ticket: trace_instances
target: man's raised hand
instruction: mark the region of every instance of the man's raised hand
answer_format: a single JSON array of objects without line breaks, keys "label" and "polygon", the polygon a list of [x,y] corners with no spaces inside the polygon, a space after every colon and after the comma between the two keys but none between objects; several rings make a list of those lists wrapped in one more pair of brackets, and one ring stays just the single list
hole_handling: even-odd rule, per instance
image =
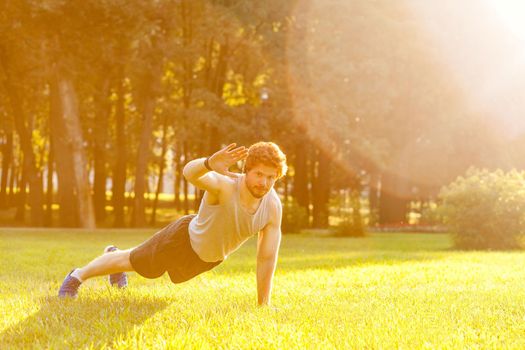
[{"label": "man's raised hand", "polygon": [[229,171],[229,168],[240,160],[242,160],[246,158],[248,154],[248,149],[243,146],[236,147],[236,143],[232,143],[214,154],[208,158],[208,164],[212,170],[223,175],[230,176],[228,177],[236,178],[238,174]]}]

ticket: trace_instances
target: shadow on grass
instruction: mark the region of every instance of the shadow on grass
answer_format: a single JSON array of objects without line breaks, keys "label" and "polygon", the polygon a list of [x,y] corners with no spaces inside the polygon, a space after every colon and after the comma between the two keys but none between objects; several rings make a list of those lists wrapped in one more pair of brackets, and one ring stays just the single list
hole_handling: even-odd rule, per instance
[{"label": "shadow on grass", "polygon": [[60,299],[56,297],[49,297],[42,300],[40,309],[35,313],[4,331],[0,335],[0,342],[2,349],[11,348],[15,349],[28,348],[66,348],[71,349],[85,347],[98,348],[105,345],[112,348],[111,344],[126,336],[132,328],[141,324],[168,305],[168,301],[164,300],[130,297],[102,297],[71,299]]}]

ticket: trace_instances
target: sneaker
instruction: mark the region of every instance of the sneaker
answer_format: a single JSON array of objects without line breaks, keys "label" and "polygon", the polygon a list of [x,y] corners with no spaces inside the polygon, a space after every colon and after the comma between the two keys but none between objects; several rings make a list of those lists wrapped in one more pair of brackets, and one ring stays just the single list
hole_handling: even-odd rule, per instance
[{"label": "sneaker", "polygon": [[[123,288],[127,287],[128,283],[127,273],[123,272],[119,272],[121,273],[117,273],[109,275],[109,281],[110,285],[115,286],[119,288]],[[115,246],[109,246],[105,248],[104,252],[106,253],[116,251],[118,248]]]},{"label": "sneaker", "polygon": [[58,296],[62,298],[67,297],[76,297],[78,292],[78,289],[81,284],[81,282],[76,278],[70,275],[75,270],[72,270],[66,277],[63,282],[59,290],[58,295]]}]

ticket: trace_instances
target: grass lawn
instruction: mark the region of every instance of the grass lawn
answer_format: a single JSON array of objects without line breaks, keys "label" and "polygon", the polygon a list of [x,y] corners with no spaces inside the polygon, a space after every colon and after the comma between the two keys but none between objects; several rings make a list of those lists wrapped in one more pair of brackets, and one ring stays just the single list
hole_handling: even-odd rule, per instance
[{"label": "grass lawn", "polygon": [[82,287],[77,300],[58,300],[56,294],[61,281],[71,268],[86,263],[110,243],[125,248],[138,244],[151,234],[152,230],[100,230],[95,233],[85,231],[0,229],[0,251],[3,266],[0,272],[0,349],[45,348],[59,349],[88,348],[134,349],[159,348],[317,348],[405,348],[525,348],[525,252],[459,252],[450,250],[451,242],[446,234],[376,234],[363,239],[326,238],[291,235],[284,236],[273,291],[273,305],[278,309],[256,308],[255,241],[251,241],[215,269],[183,284],[170,284],[168,276],[152,281],[131,273],[129,289],[122,291],[110,288],[104,278],[89,280]]}]

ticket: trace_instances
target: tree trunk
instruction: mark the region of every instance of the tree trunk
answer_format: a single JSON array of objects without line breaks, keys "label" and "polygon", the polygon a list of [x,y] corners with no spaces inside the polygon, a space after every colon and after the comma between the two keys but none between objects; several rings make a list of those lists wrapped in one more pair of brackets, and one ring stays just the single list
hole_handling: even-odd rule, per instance
[{"label": "tree trunk", "polygon": [[[27,193],[27,171],[25,167],[22,167],[20,177],[17,184],[19,189],[16,198],[17,198],[16,203],[17,209],[15,215],[15,221],[20,222],[24,222],[25,218],[25,208]],[[21,163],[23,164],[23,159]]]},{"label": "tree trunk", "polygon": [[54,169],[53,165],[54,159],[54,154],[51,143],[53,141],[50,137],[50,142],[48,155],[47,172],[47,178],[46,201],[46,211],[45,216],[44,223],[46,227],[51,227],[53,224],[53,213],[52,209],[53,197],[53,175]]},{"label": "tree trunk", "polygon": [[145,98],[143,109],[143,121],[141,130],[142,130],[138,149],[136,167],[134,193],[133,218],[133,227],[140,227],[145,226],[145,202],[144,198],[145,190],[145,183],[147,175],[147,167],[151,148],[150,143],[153,130],[153,122],[155,99],[150,95]]},{"label": "tree trunk", "polygon": [[180,197],[182,170],[181,154],[181,150],[180,142],[177,142],[176,146],[174,163],[174,173],[175,171],[174,178],[174,204],[177,211],[181,210],[181,204]]},{"label": "tree trunk", "polygon": [[[35,158],[32,147],[32,137],[30,136],[30,132],[23,123],[23,121],[19,121],[14,123],[18,126],[17,127],[24,156],[23,169],[25,175],[25,179],[29,185],[29,204],[31,209],[30,216],[30,223],[34,226],[43,226],[43,186],[41,174],[37,169],[35,163]],[[26,193],[25,188],[26,182],[23,183],[24,190],[21,192],[22,196],[22,203],[19,204],[25,206],[26,199]]]},{"label": "tree trunk", "polygon": [[[183,60],[183,94],[182,99],[184,110],[182,118],[182,127],[185,137],[182,143],[182,151],[184,162],[183,166],[189,161],[188,157],[189,153],[187,142],[188,129],[187,126],[187,112],[191,104],[191,98],[193,90],[192,82],[193,84],[193,63],[187,58]],[[193,37],[193,30],[192,23],[193,25],[191,2],[187,1],[182,1],[180,6],[181,16],[182,40],[183,48],[187,49],[191,45]],[[184,203],[183,207],[185,215],[189,214],[189,205],[188,182],[182,175],[183,185]]]},{"label": "tree trunk", "polygon": [[94,132],[94,178],[93,195],[96,218],[97,222],[103,222],[106,217],[106,213],[105,209],[106,203],[106,184],[107,178],[106,146],[108,135],[108,120],[110,115],[111,105],[109,101],[110,85],[110,80],[107,76],[103,81],[101,90],[96,97],[96,109]]},{"label": "tree trunk", "polygon": [[84,149],[82,131],[78,113],[78,107],[76,95],[72,82],[60,75],[57,81],[60,100],[61,111],[60,115],[65,126],[66,136],[69,146],[69,155],[72,159],[73,167],[71,172],[74,178],[79,219],[80,227],[91,229],[96,227],[95,220],[95,216],[90,186],[87,169],[87,161]]},{"label": "tree trunk", "polygon": [[351,195],[352,211],[352,218],[353,226],[355,233],[361,235],[364,233],[363,226],[363,222],[361,214],[361,195],[360,197],[361,190],[361,186],[357,185],[355,189],[352,189],[350,195]]},{"label": "tree trunk", "polygon": [[65,126],[61,117],[61,105],[57,82],[54,79],[51,84],[50,95],[50,123],[51,145],[54,155],[58,181],[59,224],[63,227],[79,227],[79,220],[77,208],[77,199],[75,195],[75,183],[71,172],[73,167],[73,161],[70,155],[68,141],[66,134]]},{"label": "tree trunk", "polygon": [[121,227],[125,226],[124,214],[125,198],[126,166],[127,148],[125,132],[125,113],[124,78],[124,72],[122,66],[119,72],[118,86],[117,89],[118,99],[116,109],[116,121],[115,125],[116,131],[116,160],[113,174],[112,189],[112,200],[114,216],[114,227]]},{"label": "tree trunk", "polygon": [[308,211],[309,198],[308,187],[308,178],[307,155],[308,151],[303,143],[297,143],[295,152],[294,173],[293,184],[293,188],[292,193],[298,204],[304,208]]},{"label": "tree trunk", "polygon": [[[8,177],[9,171],[12,167],[13,149],[13,134],[11,130],[6,132],[6,136],[2,151],[2,165],[0,187],[0,209],[4,209],[8,207],[7,196],[7,191]],[[13,176],[12,169],[11,171],[11,176]]]},{"label": "tree trunk", "polygon": [[331,161],[327,155],[322,150],[318,150],[317,153],[316,176],[313,182],[313,227],[320,228],[324,228],[328,227],[329,209],[330,181]]},{"label": "tree trunk", "polygon": [[[195,186],[194,187],[194,195],[193,208],[194,212],[198,212],[200,205],[202,199],[204,195],[204,191],[199,188]],[[199,154],[200,155],[206,153],[207,150],[204,148],[208,148],[202,143],[197,141],[196,146],[196,150],[195,154]],[[203,130],[205,129],[205,125],[202,125]]]},{"label": "tree trunk", "polygon": [[380,177],[377,172],[373,172],[370,176],[369,191],[369,216],[370,220],[369,225],[375,225],[378,223],[379,211],[379,206],[380,184]]},{"label": "tree trunk", "polygon": [[304,142],[298,141],[295,146],[294,171],[292,193],[292,197],[296,200],[298,205],[303,208],[306,219],[306,223],[309,227],[310,219],[310,210],[309,206],[310,200],[310,195],[308,185],[308,179],[309,169],[307,160],[309,149]]},{"label": "tree trunk", "polygon": [[8,207],[10,207],[14,206],[16,201],[15,190],[15,181],[17,177],[17,174],[19,167],[17,167],[14,161],[11,164],[11,169],[9,183],[9,195],[7,198]]},{"label": "tree trunk", "polygon": [[[213,74],[209,77],[211,78],[208,83],[209,85],[209,89],[221,100],[223,96],[224,85],[226,81],[227,67],[227,58],[229,54],[229,47],[227,37],[226,39],[226,44],[218,46],[217,60],[216,67]],[[221,136],[219,130],[216,125],[211,125],[210,130],[210,134],[207,152],[210,154],[212,154],[217,151],[220,147],[220,140]],[[192,73],[190,70],[188,75],[190,78]],[[189,69],[192,69],[191,65]]]},{"label": "tree trunk", "polygon": [[162,144],[162,149],[161,156],[159,162],[159,174],[156,192],[155,195],[152,212],[151,221],[150,220],[151,225],[155,225],[156,219],[156,214],[158,203],[160,193],[162,189],[163,180],[165,164],[165,157],[167,149],[167,135],[168,119],[167,114],[164,117],[163,129]]},{"label": "tree trunk", "polygon": [[[26,124],[27,118],[22,109],[22,103],[17,89],[11,76],[6,57],[2,54],[0,54],[0,65],[5,74],[4,84],[10,103],[13,113],[15,128],[19,136],[20,144],[24,158],[23,168],[29,185],[30,193],[29,198],[31,225],[36,226],[43,226],[43,185],[41,175],[36,166],[35,156],[32,146],[32,132]],[[5,52],[5,51],[0,48],[0,52]]]},{"label": "tree trunk", "polygon": [[[185,215],[189,215],[189,207],[188,188],[188,182],[184,176],[183,178],[183,183],[184,203],[184,211]],[[184,141],[183,144],[183,156],[186,163],[188,162],[188,154],[187,150],[186,141]]]},{"label": "tree trunk", "polygon": [[407,217],[408,205],[410,201],[408,189],[408,184],[397,176],[389,174],[385,174],[382,176],[381,187],[381,192],[379,206],[379,223],[383,225],[399,224],[403,224],[407,223]]}]

